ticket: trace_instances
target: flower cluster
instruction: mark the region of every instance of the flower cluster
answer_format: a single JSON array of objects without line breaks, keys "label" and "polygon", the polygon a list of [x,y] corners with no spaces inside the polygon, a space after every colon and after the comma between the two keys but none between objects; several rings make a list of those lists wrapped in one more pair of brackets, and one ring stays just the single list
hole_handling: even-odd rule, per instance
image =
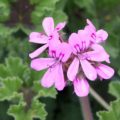
[{"label": "flower cluster", "polygon": [[[44,31],[43,33],[37,32],[32,32],[29,37],[29,42],[40,44],[41,44],[41,47],[29,54],[30,58],[32,59],[31,64],[31,68],[37,71],[40,71],[44,69],[48,69],[40,81],[42,85],[43,86],[47,88],[48,88],[54,85],[56,89],[60,91],[64,89],[64,88],[70,80],[72,84],[73,84],[76,95],[81,97],[83,96],[87,96],[90,88],[87,80],[89,80],[93,81],[97,79],[98,76],[100,80],[104,79],[108,79],[112,77],[114,73],[114,70],[110,67],[106,65],[101,63],[101,62],[105,62],[110,63],[109,56],[109,55],[105,50],[100,44],[106,40],[108,36],[107,32],[103,29],[97,30],[90,20],[87,19],[87,24],[84,28],[84,29],[80,30],[79,29],[77,33],[72,33],[69,37],[67,42],[63,40],[60,31],[64,28],[66,23],[65,22],[57,24],[57,25],[58,26],[54,27],[54,22],[52,17],[47,17],[43,20],[42,24]],[[42,52],[47,51],[48,55],[46,58],[41,57],[37,58],[35,58],[44,53]]]}]

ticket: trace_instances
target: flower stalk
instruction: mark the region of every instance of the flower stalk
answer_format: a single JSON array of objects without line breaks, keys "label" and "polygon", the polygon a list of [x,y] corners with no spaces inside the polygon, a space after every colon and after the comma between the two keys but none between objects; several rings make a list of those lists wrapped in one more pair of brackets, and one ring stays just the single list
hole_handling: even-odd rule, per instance
[{"label": "flower stalk", "polygon": [[90,93],[94,98],[94,100],[95,98],[97,102],[101,105],[107,110],[109,110],[109,108],[110,108],[108,103],[95,91],[91,86],[90,88]]},{"label": "flower stalk", "polygon": [[90,105],[89,96],[84,96],[86,97],[81,97],[79,98],[81,106],[82,112],[82,113],[84,120],[93,120],[93,117]]}]

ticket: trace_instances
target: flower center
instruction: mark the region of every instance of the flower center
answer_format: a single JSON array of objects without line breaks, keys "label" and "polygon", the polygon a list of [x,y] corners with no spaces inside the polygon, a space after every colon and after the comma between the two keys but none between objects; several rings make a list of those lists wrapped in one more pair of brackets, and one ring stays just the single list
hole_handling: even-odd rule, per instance
[{"label": "flower center", "polygon": [[82,53],[86,51],[88,47],[85,41],[82,41],[81,43],[81,47],[79,44],[76,44],[74,47],[76,51],[77,55],[78,53]]},{"label": "flower center", "polygon": [[77,55],[80,60],[84,60],[88,57],[86,55],[81,53],[82,54],[79,54]]},{"label": "flower center", "polygon": [[58,55],[57,55],[55,50],[52,50],[51,53],[53,54],[51,54],[53,58],[54,58],[58,61],[61,62],[64,56],[64,55],[65,54],[61,53]]},{"label": "flower center", "polygon": [[55,67],[57,65],[61,63],[64,56],[64,54],[62,53],[59,54],[59,57],[56,56],[56,51],[52,51],[52,57],[55,58],[55,62],[50,66],[48,67],[51,69]]}]

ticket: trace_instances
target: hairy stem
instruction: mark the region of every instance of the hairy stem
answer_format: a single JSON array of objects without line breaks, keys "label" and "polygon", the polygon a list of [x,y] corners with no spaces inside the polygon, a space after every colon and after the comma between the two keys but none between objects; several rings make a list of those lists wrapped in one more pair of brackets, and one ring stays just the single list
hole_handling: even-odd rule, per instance
[{"label": "hairy stem", "polygon": [[80,97],[80,102],[82,110],[82,113],[84,120],[93,120],[93,116],[91,110],[89,99],[89,97],[87,96],[85,97]]},{"label": "hairy stem", "polygon": [[108,110],[109,109],[109,105],[97,92],[92,88],[90,88],[90,93],[97,101],[98,102],[106,109]]}]

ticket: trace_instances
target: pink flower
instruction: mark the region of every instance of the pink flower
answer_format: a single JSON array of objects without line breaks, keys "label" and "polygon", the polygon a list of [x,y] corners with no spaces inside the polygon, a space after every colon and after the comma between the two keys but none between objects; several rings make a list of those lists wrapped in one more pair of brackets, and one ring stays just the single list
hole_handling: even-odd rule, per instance
[{"label": "pink flower", "polygon": [[97,31],[95,27],[89,19],[87,19],[87,24],[84,29],[85,30],[87,31],[90,37],[90,40],[94,43],[100,43],[105,41],[108,37],[108,33],[104,30],[102,29],[98,30]]},{"label": "pink flower", "polygon": [[70,44],[64,43],[59,43],[61,44],[56,44],[56,47],[50,49],[49,54],[52,57],[50,58],[39,58],[32,60],[31,64],[31,68],[36,69],[34,70],[38,71],[48,68],[47,72],[44,75],[41,81],[42,86],[49,88],[50,87],[54,84],[58,91],[59,90],[63,90],[64,86],[65,88],[66,82],[64,79],[64,77],[62,65],[67,61],[70,56],[71,52],[69,45]]},{"label": "pink flower", "polygon": [[[85,30],[81,30],[77,33],[79,34],[74,33],[73,32],[69,38],[69,43],[71,46],[71,48],[75,57],[69,67],[67,73],[67,77],[68,75],[69,80],[73,81],[75,92],[76,94],[80,96],[84,96],[88,94],[89,89],[88,84],[86,81],[85,77],[85,75],[87,79],[94,81],[97,77],[98,74],[101,78],[109,78],[113,76],[114,72],[114,70],[112,68],[105,66],[102,64],[98,66],[95,64],[105,61],[109,63],[109,56],[106,52],[103,47],[97,44],[90,44],[90,42],[88,38],[87,34]],[[84,84],[84,89],[80,88],[81,84]],[[77,76],[79,75],[80,76],[82,75],[82,78]],[[78,93],[79,90],[79,92],[81,91],[82,93]],[[106,76],[104,75],[107,74]],[[84,91],[81,90],[86,90]]]},{"label": "pink flower", "polygon": [[57,25],[54,29],[54,21],[52,17],[47,17],[43,20],[42,25],[44,29],[45,33],[33,32],[30,34],[29,38],[29,42],[40,44],[44,44],[44,45],[33,52],[29,54],[30,58],[34,58],[38,56],[45,50],[46,50],[47,46],[48,48],[51,41],[52,42],[51,44],[55,42],[60,42],[59,39],[59,35],[58,31],[59,31],[63,29],[65,25],[65,22],[57,24]]},{"label": "pink flower", "polygon": [[84,77],[80,77],[80,79],[77,77],[76,77],[73,82],[74,90],[77,96],[83,97],[88,95],[89,93],[90,88],[88,83],[86,79]]},{"label": "pink flower", "polygon": [[[105,62],[110,63],[109,57],[110,57],[108,53],[105,50],[99,43],[100,43],[106,40],[108,36],[107,32],[102,29],[98,30],[97,31],[95,27],[90,20],[87,19],[87,24],[83,30],[79,30],[78,33],[72,33],[70,36],[68,42],[70,43],[65,43],[60,35],[59,31],[63,29],[65,25],[65,21],[64,23],[59,23],[54,29],[54,22],[52,17],[46,17],[43,21],[42,23],[45,33],[33,32],[30,34],[30,38],[29,41],[35,43],[39,44],[43,44],[43,46],[39,48],[30,54],[30,57],[35,59],[31,60],[31,68],[37,71],[41,71],[42,70],[47,69],[46,73],[44,75],[41,80],[42,87],[43,86],[47,88],[48,88],[54,85],[56,89],[60,91],[63,90],[66,85],[67,81],[64,77],[64,73],[73,84],[76,95],[81,97],[86,96],[89,94],[90,87],[88,81],[88,80],[95,81],[98,77],[101,79],[110,79],[114,74],[114,70],[110,67],[106,65],[102,64],[102,62]],[[36,58],[34,57],[38,57],[43,51],[47,49],[48,47],[48,57],[46,58]]]},{"label": "pink flower", "polygon": [[[85,35],[84,37],[84,32],[87,32],[85,31],[80,31],[78,34],[74,33],[72,33],[69,39],[69,44],[71,45],[72,49],[73,52],[76,56],[70,66],[68,70],[68,77],[70,80],[74,80],[75,77],[78,72],[79,66],[80,64],[81,66],[83,71],[86,76],[89,80],[95,80],[97,78],[97,74],[95,69],[90,61],[100,62],[104,61],[108,61],[109,63],[109,56],[105,51],[103,47],[97,44],[94,44],[90,45],[90,43],[86,37]],[[72,72],[73,71],[75,72]]]}]

